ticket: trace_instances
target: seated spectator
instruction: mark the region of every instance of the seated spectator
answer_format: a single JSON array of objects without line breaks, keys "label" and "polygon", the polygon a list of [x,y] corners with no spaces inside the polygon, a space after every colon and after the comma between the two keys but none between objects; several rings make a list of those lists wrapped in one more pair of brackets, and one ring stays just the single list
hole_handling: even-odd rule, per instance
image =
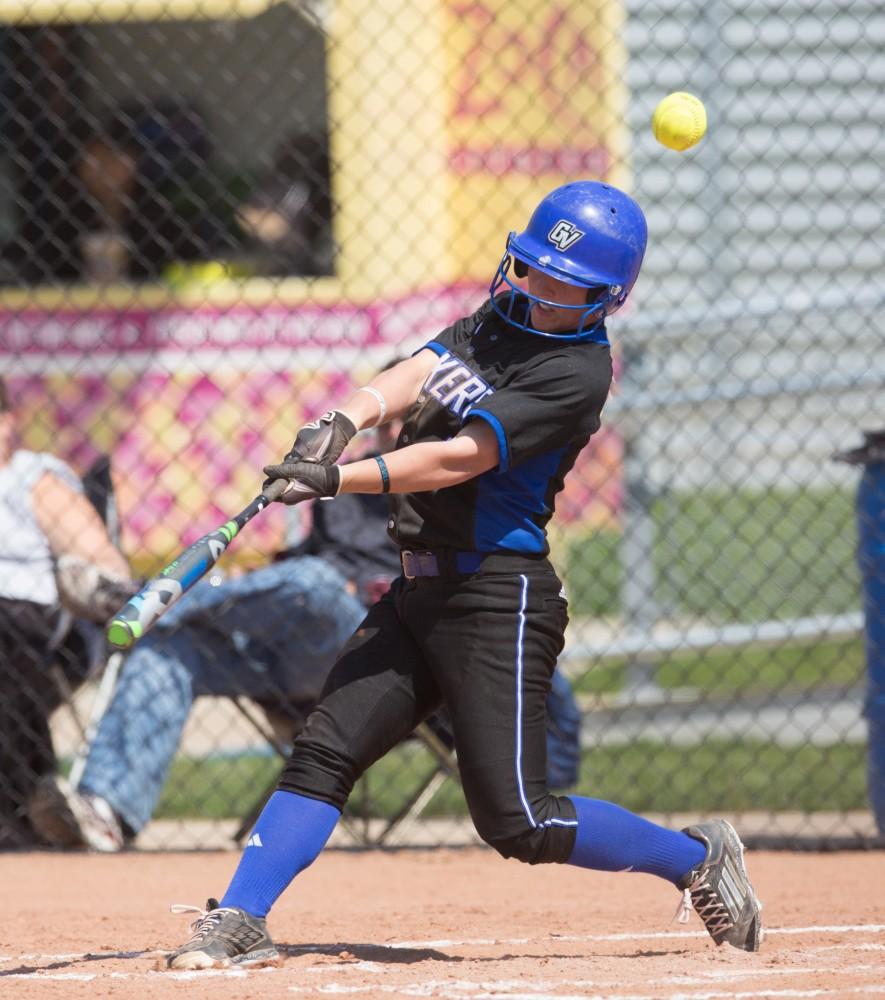
[{"label": "seated spectator", "polygon": [[[28,195],[40,211],[25,211],[16,235],[3,250],[7,268],[6,281],[45,282],[104,282],[128,280],[161,280],[170,266],[180,263],[213,260],[228,254],[235,245],[236,224],[233,213],[243,191],[229,192],[212,172],[212,144],[206,124],[197,109],[180,100],[163,99],[122,106],[97,128],[80,121],[65,129],[64,155],[69,161],[61,178],[37,179],[47,191]],[[23,190],[29,191],[37,181],[25,181]],[[56,163],[58,156],[41,158]]]},{"label": "seated spectator", "polygon": [[111,135],[118,146],[132,151],[136,164],[135,182],[125,228],[130,250],[129,273],[133,279],[160,280],[169,266],[177,263],[212,260],[224,255],[233,245],[234,201],[212,169],[213,146],[206,123],[197,109],[182,101],[167,99],[121,108],[111,127]]},{"label": "seated spectator", "polygon": [[31,132],[22,136],[16,162],[26,166],[17,188],[21,219],[11,240],[0,249],[0,284],[181,280],[189,265],[217,262],[239,274],[320,276],[334,273],[329,145],[326,132],[292,133],[277,148],[272,167],[255,182],[242,175],[222,176],[213,168],[213,145],[207,124],[197,108],[178,98],[160,98],[121,105],[100,124],[90,123],[82,113],[65,117],[39,116]]},{"label": "seated spectator", "polygon": [[[184,102],[169,99],[124,106],[116,111],[104,128],[84,145],[77,172],[93,214],[90,227],[88,210],[83,212],[84,228],[80,242],[87,278],[102,280],[104,268],[112,279],[116,268],[133,279],[158,280],[172,263],[213,259],[229,248],[233,223],[233,199],[227,196],[211,172],[212,145],[206,125],[198,111]],[[104,261],[92,248],[104,249]]]},{"label": "seated spectator", "polygon": [[[313,527],[306,543],[267,566],[216,585],[200,583],[167,612],[129,654],[111,704],[100,722],[78,788],[72,789],[62,777],[43,781],[32,810],[32,823],[51,844],[118,851],[148,823],[159,797],[195,697],[247,695],[268,707],[298,706],[305,715],[317,699],[338,652],[362,620],[367,605],[376,601],[400,572],[399,553],[387,537],[388,498],[382,495],[350,494],[313,506]],[[575,781],[577,776],[579,715],[567,680],[557,673],[548,704],[549,777],[556,788]],[[392,449],[397,429],[388,424],[378,430],[380,451]]]},{"label": "seated spectator", "polygon": [[36,841],[27,819],[27,806],[40,776],[54,773],[56,765],[48,723],[49,716],[63,698],[53,679],[53,667],[59,667],[70,680],[82,680],[87,656],[86,640],[81,630],[65,628],[71,622],[65,606],[78,615],[102,622],[134,591],[125,559],[113,543],[97,511],[84,494],[80,481],[66,464],[51,455],[16,448],[16,427],[6,383],[0,376],[0,747],[3,763],[0,772],[0,848],[31,846]]},{"label": "seated spectator", "polygon": [[4,178],[4,197],[11,197],[14,230],[0,252],[0,283],[7,285],[34,284],[77,281],[79,273],[77,250],[79,197],[76,164],[84,122],[83,32],[75,25],[20,25],[3,33],[3,151],[9,175]]},{"label": "seated spectator", "polygon": [[277,150],[273,166],[236,211],[237,221],[251,243],[249,250],[258,274],[273,276],[292,275],[319,276],[332,274],[334,270],[330,168],[327,136],[323,133],[296,133],[289,136]]}]

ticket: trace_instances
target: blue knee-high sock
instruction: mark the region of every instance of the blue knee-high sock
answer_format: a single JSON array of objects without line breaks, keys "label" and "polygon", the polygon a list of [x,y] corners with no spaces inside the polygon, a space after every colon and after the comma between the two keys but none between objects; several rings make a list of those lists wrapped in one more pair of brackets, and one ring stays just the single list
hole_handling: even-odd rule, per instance
[{"label": "blue knee-high sock", "polygon": [[338,809],[327,803],[291,792],[278,790],[268,800],[251,834],[236,871],[220,905],[224,907],[237,907],[255,916],[264,917],[278,898],[298,873],[311,864],[320,853],[341,815]]},{"label": "blue knee-high sock", "polygon": [[678,885],[681,878],[705,859],[707,851],[701,842],[685,834],[659,826],[609,802],[574,796],[569,796],[576,809],[578,823],[575,844],[567,863],[580,867],[608,871],[634,871],[654,874]]}]

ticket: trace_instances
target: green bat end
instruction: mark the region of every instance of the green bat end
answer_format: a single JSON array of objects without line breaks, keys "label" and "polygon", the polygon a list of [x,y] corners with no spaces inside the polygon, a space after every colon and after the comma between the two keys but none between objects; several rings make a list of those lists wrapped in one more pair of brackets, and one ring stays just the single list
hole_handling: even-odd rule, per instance
[{"label": "green bat end", "polygon": [[141,629],[137,622],[130,622],[114,619],[107,628],[107,638],[109,643],[116,648],[123,649],[129,649],[139,637],[141,633]]}]

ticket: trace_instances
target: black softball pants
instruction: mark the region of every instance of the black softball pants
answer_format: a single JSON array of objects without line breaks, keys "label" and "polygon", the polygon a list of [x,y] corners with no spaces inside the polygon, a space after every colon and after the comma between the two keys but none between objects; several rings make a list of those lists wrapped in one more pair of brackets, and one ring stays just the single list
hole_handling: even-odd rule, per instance
[{"label": "black softball pants", "polygon": [[467,577],[399,579],[373,608],[343,650],[326,683],[321,699],[296,742],[278,787],[330,803],[342,810],[357,778],[443,703],[450,713],[461,780],[473,822],[480,836],[500,853],[529,863],[566,862],[575,843],[576,816],[570,799],[551,795],[546,788],[545,702],[557,657],[562,648],[568,616],[560,582],[549,562],[513,556],[485,560],[482,571]]}]

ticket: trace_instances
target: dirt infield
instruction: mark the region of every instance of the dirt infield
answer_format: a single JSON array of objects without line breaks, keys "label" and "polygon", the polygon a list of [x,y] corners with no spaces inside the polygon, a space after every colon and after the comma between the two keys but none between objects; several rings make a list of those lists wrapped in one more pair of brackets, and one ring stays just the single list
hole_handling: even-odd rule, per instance
[{"label": "dirt infield", "polygon": [[170,902],[202,904],[208,894],[221,894],[236,861],[235,853],[101,856],[34,854],[0,855],[0,882],[6,902],[0,932],[0,998],[175,997],[211,1000],[348,995],[358,997],[435,997],[462,1000],[530,1000],[585,998],[712,1000],[718,998],[885,996],[885,853],[810,854],[749,853],[749,870],[764,903],[767,937],[757,956],[714,946],[695,917],[689,926],[669,922],[680,895],[662,882],[647,876],[582,872],[562,866],[528,868],[477,848],[460,851],[328,852],[286,893],[271,917],[271,932],[286,956],[280,968],[176,974],[162,971],[162,952],[185,939],[188,919],[168,913]]}]

